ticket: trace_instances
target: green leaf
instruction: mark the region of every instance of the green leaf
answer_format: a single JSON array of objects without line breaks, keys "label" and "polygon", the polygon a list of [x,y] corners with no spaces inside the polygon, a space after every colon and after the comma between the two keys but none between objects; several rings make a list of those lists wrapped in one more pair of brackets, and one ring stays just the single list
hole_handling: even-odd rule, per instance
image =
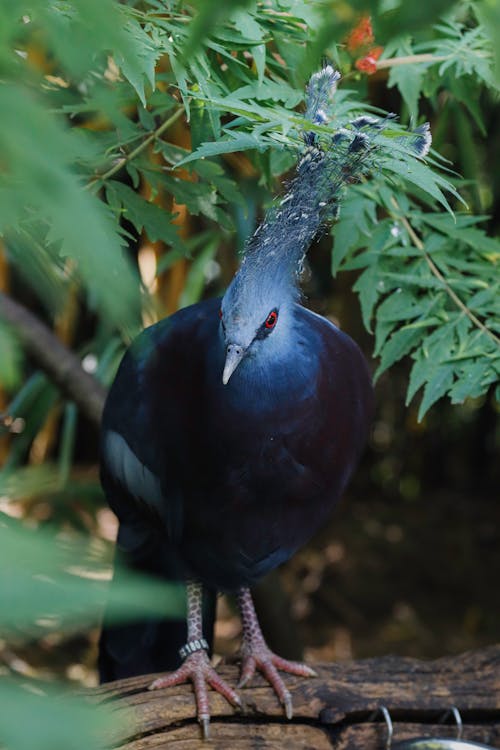
[{"label": "green leaf", "polygon": [[379,378],[381,374],[397,361],[410,352],[419,344],[426,332],[420,327],[410,326],[406,326],[393,333],[382,349],[380,363],[374,376],[375,381]]},{"label": "green leaf", "polygon": [[227,201],[242,206],[246,205],[244,199],[236,182],[229,178],[222,167],[214,161],[208,160],[199,160],[193,164],[193,168],[199,176],[216,187],[220,194]]},{"label": "green leaf", "polygon": [[496,0],[484,0],[480,3],[475,3],[474,8],[475,12],[481,20],[484,31],[490,38],[495,61],[494,72],[496,82],[500,87],[500,6]]},{"label": "green leaf", "polygon": [[388,335],[398,322],[405,321],[409,321],[416,318],[421,318],[424,326],[429,324],[431,311],[435,311],[436,307],[440,300],[435,297],[426,298],[419,300],[415,295],[415,291],[403,288],[399,288],[383,300],[377,309],[376,316],[376,340],[374,354],[378,355],[382,348]]},{"label": "green leaf", "polygon": [[415,394],[424,384],[428,376],[429,366],[430,368],[428,355],[420,348],[414,356],[415,361],[411,369],[405,404],[408,406]]},{"label": "green leaf", "polygon": [[188,77],[186,69],[179,59],[177,59],[175,54],[172,54],[169,59],[173,71],[176,79],[185,109],[188,122],[190,118],[190,92],[188,86]]},{"label": "green leaf", "polygon": [[448,392],[452,385],[454,380],[454,364],[441,364],[433,369],[433,373],[424,387],[423,397],[418,412],[418,421],[421,421],[432,405],[440,398]]},{"label": "green leaf", "polygon": [[467,364],[461,371],[458,379],[450,390],[449,396],[453,404],[462,403],[467,398],[475,398],[483,394],[485,390],[489,385],[498,381],[499,379],[498,375],[485,357],[478,360]]},{"label": "green leaf", "polygon": [[[47,253],[59,251],[61,256],[72,259],[82,280],[91,293],[90,303],[104,312],[112,322],[130,331],[136,327],[139,316],[138,280],[128,259],[123,256],[121,238],[105,206],[97,197],[84,189],[72,166],[81,155],[82,139],[77,139],[32,96],[16,86],[4,83],[0,88],[0,108],[3,113],[0,123],[0,139],[4,168],[0,177],[0,233],[16,236],[22,231],[25,248],[32,256],[37,253],[41,241],[46,248]],[[32,124],[36,122],[36,139]],[[25,263],[29,264],[29,257],[25,256]]]},{"label": "green leaf", "polygon": [[[388,83],[389,88],[397,86],[408,108],[410,120],[416,123],[418,119],[418,102],[422,88],[423,79],[425,70],[421,63],[411,65],[395,65],[390,68]],[[412,46],[408,43],[399,47],[395,52],[395,56],[404,56],[413,54]]]},{"label": "green leaf", "polygon": [[379,272],[377,266],[373,265],[366,269],[357,280],[353,288],[360,296],[360,300],[363,322],[367,330],[371,332],[371,320],[374,307],[381,293],[379,286]]},{"label": "green leaf", "polygon": [[492,262],[500,260],[500,241],[496,238],[492,238],[487,236],[484,230],[455,223],[452,217],[444,215],[422,213],[419,218],[425,223],[452,238],[471,247],[477,252],[483,252],[491,257]]},{"label": "green leaf", "polygon": [[197,11],[193,19],[189,25],[188,35],[181,51],[181,56],[183,60],[189,60],[192,56],[201,46],[203,42],[211,33],[213,29],[226,19],[234,16],[235,12],[239,9],[254,4],[254,0],[219,0],[215,3],[204,0],[196,0],[195,4]]},{"label": "green leaf", "polygon": [[2,708],[0,715],[0,735],[4,746],[10,750],[55,750],[59,748],[66,750],[105,750],[109,745],[109,737],[118,730],[122,724],[129,725],[130,720],[123,711],[118,714],[112,708],[85,700],[81,695],[68,695],[68,686],[63,684],[45,684],[38,680],[21,680],[11,677],[4,677],[0,685],[0,701]]},{"label": "green leaf", "polygon": [[[158,581],[127,571],[126,577],[118,575],[109,592],[106,580],[109,569],[109,555],[97,554],[87,539],[74,535],[60,537],[47,531],[29,529],[1,514],[0,519],[0,598],[2,602],[0,613],[0,633],[22,633],[28,638],[44,635],[52,629],[75,631],[100,621],[105,601],[108,596],[107,615],[111,621],[139,619],[149,614],[180,616],[184,611],[185,604],[182,586]],[[53,477],[58,477],[58,471],[54,470]]]},{"label": "green leaf", "polygon": [[215,142],[204,143],[193,152],[179,161],[176,166],[181,166],[192,161],[211,156],[251,149],[263,150],[264,146],[261,141],[256,136],[244,133],[236,133],[229,131],[227,136]]},{"label": "green leaf", "polygon": [[144,108],[148,105],[145,93],[145,79],[154,90],[155,82],[155,65],[162,51],[154,44],[151,38],[137,21],[130,19],[122,26],[127,37],[125,47],[116,51],[116,61],[125,76],[137,93]]},{"label": "green leaf", "polygon": [[5,324],[0,319],[0,385],[9,390],[14,389],[18,384],[21,378],[22,352],[21,348],[17,339],[10,327]]},{"label": "green leaf", "polygon": [[376,203],[370,198],[352,188],[345,196],[340,209],[339,217],[334,225],[332,232],[334,240],[331,262],[331,268],[332,276],[336,275],[343,262],[351,250],[359,248],[363,244],[368,243],[373,223],[376,221]]},{"label": "green leaf", "polygon": [[446,190],[463,202],[463,200],[453,186],[423,164],[415,159],[410,163],[404,163],[400,160],[386,158],[384,161],[384,167],[408,182],[415,185],[433,198],[448,211],[453,215],[452,210],[441,188]]},{"label": "green leaf", "polygon": [[128,186],[122,183],[112,181],[107,184],[106,189],[107,199],[111,206],[118,204],[123,210],[124,217],[133,224],[139,233],[144,229],[152,242],[161,240],[170,245],[177,245],[182,243],[178,234],[177,227],[171,223],[173,216],[161,207],[143,198]]},{"label": "green leaf", "polygon": [[183,292],[181,296],[180,305],[182,307],[195,303],[199,301],[206,283],[206,273],[209,266],[209,262],[214,258],[218,245],[218,238],[216,237],[207,243],[191,265]]}]

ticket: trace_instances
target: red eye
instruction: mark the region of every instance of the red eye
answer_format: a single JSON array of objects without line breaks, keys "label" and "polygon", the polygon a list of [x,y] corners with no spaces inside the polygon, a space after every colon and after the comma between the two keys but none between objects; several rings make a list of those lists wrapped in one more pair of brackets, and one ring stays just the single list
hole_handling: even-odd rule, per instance
[{"label": "red eye", "polygon": [[278,315],[276,311],[272,311],[268,316],[265,322],[265,328],[270,329],[274,327],[277,321]]}]

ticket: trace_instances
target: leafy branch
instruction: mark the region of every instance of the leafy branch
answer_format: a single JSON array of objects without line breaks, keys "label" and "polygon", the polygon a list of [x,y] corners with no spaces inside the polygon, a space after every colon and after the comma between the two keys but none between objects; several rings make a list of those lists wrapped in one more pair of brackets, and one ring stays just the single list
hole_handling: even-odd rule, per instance
[{"label": "leafy branch", "polygon": [[404,226],[415,247],[422,253],[433,275],[440,281],[447,293],[460,310],[468,317],[475,326],[491,338],[497,346],[500,346],[500,338],[492,331],[481,322],[460,298],[450,286],[445,278],[428,253],[423,242],[418,236],[401,209],[395,197],[391,195],[391,203],[396,211],[397,218]]},{"label": "leafy branch", "polygon": [[155,130],[138,146],[116,162],[111,168],[102,174],[94,176],[86,185],[84,189],[89,189],[98,182],[102,183],[109,179],[119,172],[126,165],[142,154],[148,147],[152,143],[164,133],[181,117],[184,112],[184,107],[179,107],[176,111]]}]

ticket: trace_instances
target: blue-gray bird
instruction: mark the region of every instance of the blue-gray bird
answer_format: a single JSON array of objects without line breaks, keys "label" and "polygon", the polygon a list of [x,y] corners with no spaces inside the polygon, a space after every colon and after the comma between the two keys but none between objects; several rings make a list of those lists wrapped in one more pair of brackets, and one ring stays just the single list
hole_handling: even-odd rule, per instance
[{"label": "blue-gray bird", "polygon": [[[237,692],[219,677],[208,659],[215,591],[236,592],[243,623],[241,686],[259,669],[276,691],[288,717],[292,715],[291,698],[278,670],[305,676],[314,675],[310,667],[278,658],[264,642],[249,589],[264,574],[289,559],[326,520],[354,470],[365,443],[372,413],[372,386],[367,366],[356,344],[329,321],[301,306],[298,280],[305,253],[324,223],[334,215],[346,184],[358,181],[375,166],[386,121],[362,116],[326,137],[324,127],[306,131],[296,174],[283,198],[272,208],[249,242],[240,268],[223,297],[190,306],[142,332],[125,355],[111,389],[104,412],[102,435],[102,481],[109,503],[120,520],[118,545],[132,567],[166,579],[187,581],[187,625],[166,619],[105,628],[101,639],[100,662],[102,680],[178,668],[153,682],[152,689],[193,681],[199,721],[207,735],[209,718],[207,683],[237,706],[240,702]],[[306,122],[324,126],[339,76],[329,65],[313,76],[308,84]],[[430,137],[427,124],[407,136],[409,146],[417,156],[427,153]],[[171,656],[179,647],[181,664]]]}]

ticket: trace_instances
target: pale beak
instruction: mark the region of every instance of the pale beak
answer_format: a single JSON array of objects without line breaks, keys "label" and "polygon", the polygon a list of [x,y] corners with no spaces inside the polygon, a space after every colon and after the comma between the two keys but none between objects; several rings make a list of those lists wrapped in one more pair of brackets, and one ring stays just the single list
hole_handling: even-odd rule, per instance
[{"label": "pale beak", "polygon": [[226,351],[226,358],[222,378],[223,383],[225,386],[245,355],[246,351],[243,347],[235,344],[228,344]]}]

